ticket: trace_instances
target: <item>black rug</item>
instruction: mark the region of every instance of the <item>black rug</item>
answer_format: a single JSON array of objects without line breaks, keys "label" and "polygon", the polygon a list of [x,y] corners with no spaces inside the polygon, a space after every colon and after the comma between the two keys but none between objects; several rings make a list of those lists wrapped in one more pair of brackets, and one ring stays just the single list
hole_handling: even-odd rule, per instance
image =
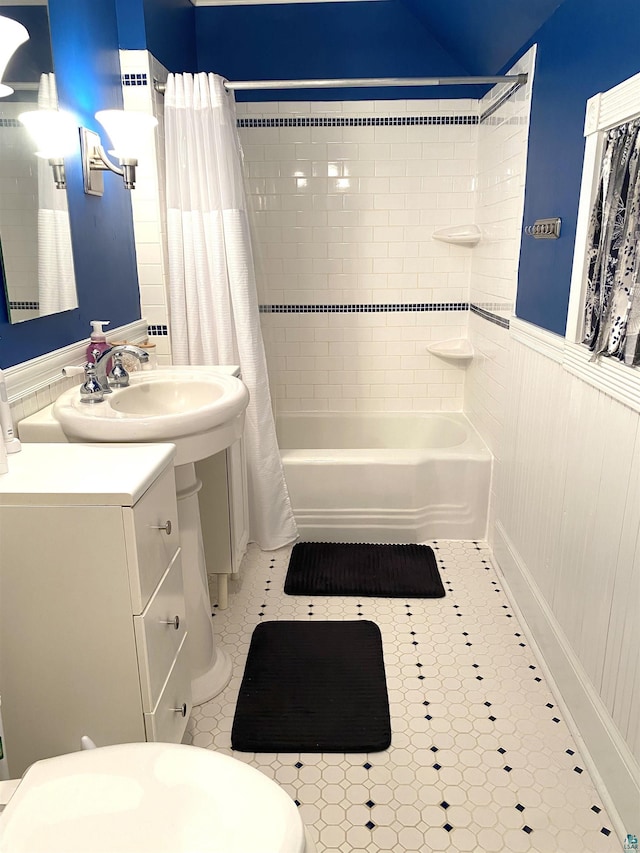
[{"label": "black rug", "polygon": [[373,622],[363,620],[343,622],[316,622],[272,621],[258,625],[253,634],[235,713],[231,737],[232,749],[245,752],[351,752],[362,753],[385,750],[391,743],[391,728],[380,629]]},{"label": "black rug", "polygon": [[288,595],[311,595],[334,596],[431,598],[443,597],[445,593],[433,551],[429,546],[412,544],[308,543],[296,543],[292,550],[284,590]]}]

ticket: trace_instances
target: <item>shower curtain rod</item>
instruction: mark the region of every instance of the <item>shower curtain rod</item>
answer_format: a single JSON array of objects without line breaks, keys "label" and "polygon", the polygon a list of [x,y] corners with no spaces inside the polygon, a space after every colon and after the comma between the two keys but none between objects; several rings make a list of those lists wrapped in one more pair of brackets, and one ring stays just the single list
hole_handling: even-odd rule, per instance
[{"label": "shower curtain rod", "polygon": [[[523,86],[527,81],[528,75],[524,73],[515,75],[476,77],[410,78],[390,78],[318,79],[244,81],[224,81],[225,89],[238,91],[245,90],[290,89],[313,89],[390,87],[456,85],[470,85],[511,82]],[[155,89],[163,94],[167,85],[154,80]]]}]

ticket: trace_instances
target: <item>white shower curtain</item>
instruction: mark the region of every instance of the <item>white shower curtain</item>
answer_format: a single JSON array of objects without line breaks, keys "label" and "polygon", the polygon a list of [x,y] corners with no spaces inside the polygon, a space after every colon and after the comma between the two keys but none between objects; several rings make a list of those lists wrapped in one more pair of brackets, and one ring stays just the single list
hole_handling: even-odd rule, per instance
[{"label": "white shower curtain", "polygon": [[249,494],[250,539],[268,551],[292,542],[297,535],[276,438],[260,322],[233,95],[226,90],[218,74],[169,74],[165,98],[166,176],[172,354],[174,364],[239,364],[251,397],[246,414],[245,439]]},{"label": "white shower curtain", "polygon": [[[43,316],[73,309],[78,307],[76,291],[70,229],[66,190],[56,188],[49,160],[38,157],[38,263],[39,316]],[[38,108],[43,109],[59,109],[54,73],[43,73],[40,78],[38,93]]]}]

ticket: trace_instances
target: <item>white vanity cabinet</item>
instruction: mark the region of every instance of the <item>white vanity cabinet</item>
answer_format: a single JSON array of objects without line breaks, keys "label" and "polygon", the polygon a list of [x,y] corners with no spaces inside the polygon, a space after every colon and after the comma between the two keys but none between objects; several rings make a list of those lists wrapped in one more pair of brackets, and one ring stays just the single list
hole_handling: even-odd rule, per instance
[{"label": "white vanity cabinet", "polygon": [[88,735],[99,745],[150,740],[180,743],[191,711],[190,671],[185,652],[185,610],[173,465],[174,445],[125,445],[29,444],[11,458],[9,473],[0,477],[0,684],[7,756],[11,775],[18,776],[35,760],[79,749],[81,735]]}]

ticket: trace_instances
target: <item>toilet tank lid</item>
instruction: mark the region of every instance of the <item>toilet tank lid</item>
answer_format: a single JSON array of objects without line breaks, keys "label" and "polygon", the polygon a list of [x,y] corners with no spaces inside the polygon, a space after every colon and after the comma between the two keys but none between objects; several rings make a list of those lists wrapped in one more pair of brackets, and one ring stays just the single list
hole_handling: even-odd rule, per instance
[{"label": "toilet tank lid", "polygon": [[149,853],[305,853],[304,828],[294,801],[274,782],[239,760],[204,749],[185,745],[145,743],[116,745],[69,754],[36,762],[27,771],[20,785],[0,816],[0,853],[24,853],[35,850],[45,853]]}]

